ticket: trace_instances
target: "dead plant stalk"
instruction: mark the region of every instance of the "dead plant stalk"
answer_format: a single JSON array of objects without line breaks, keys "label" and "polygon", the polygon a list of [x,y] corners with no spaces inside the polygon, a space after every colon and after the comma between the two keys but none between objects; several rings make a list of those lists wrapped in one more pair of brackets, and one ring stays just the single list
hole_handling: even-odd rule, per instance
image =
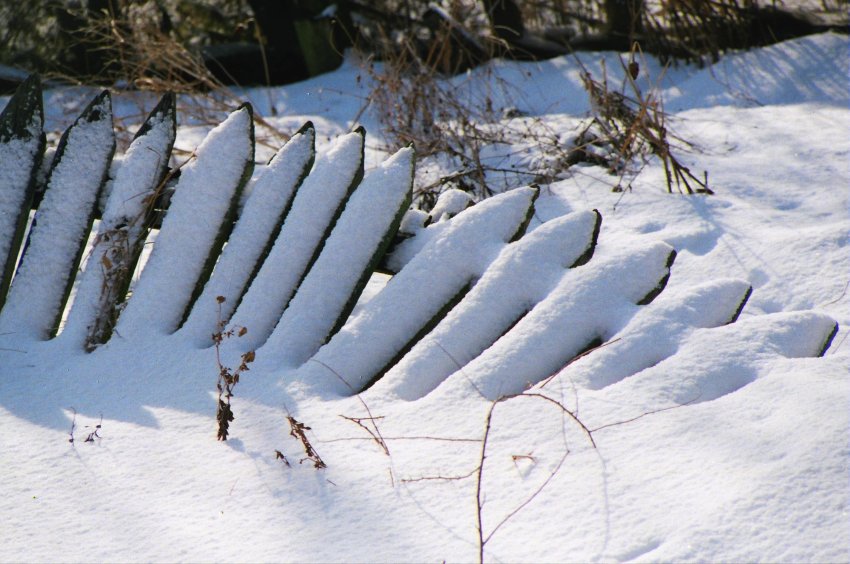
[{"label": "dead plant stalk", "polygon": [[217,404],[218,440],[226,442],[229,431],[229,425],[234,419],[231,403],[234,388],[238,384],[241,374],[249,370],[248,364],[255,360],[255,351],[249,351],[241,355],[241,363],[237,368],[233,369],[223,364],[221,357],[221,344],[226,339],[234,337],[241,337],[248,333],[244,326],[235,326],[225,331],[226,322],[221,315],[221,306],[226,300],[224,296],[217,296],[218,318],[218,331],[212,335],[213,339],[217,364],[219,370],[217,383],[218,397]]}]

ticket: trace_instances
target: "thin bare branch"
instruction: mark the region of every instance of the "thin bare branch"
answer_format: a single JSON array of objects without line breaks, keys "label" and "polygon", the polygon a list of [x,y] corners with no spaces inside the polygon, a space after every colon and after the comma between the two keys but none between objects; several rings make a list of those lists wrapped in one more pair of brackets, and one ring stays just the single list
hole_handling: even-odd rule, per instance
[{"label": "thin bare branch", "polygon": [[363,399],[361,395],[355,391],[353,387],[336,371],[325,363],[315,358],[311,358],[310,361],[314,362],[324,367],[339,379],[351,392],[358,400],[364,408],[369,417],[361,420],[368,420],[371,422],[374,432],[375,439],[381,446],[387,456],[391,456],[389,450],[377,424],[376,419],[373,415],[368,405]]}]

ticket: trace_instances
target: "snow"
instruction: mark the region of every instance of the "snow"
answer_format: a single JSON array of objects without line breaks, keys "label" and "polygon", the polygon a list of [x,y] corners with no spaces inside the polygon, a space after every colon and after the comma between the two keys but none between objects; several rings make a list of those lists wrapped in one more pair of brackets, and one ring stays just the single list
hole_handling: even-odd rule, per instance
[{"label": "snow", "polygon": [[[580,167],[573,176],[541,187],[527,236],[510,242],[534,193],[528,188],[505,192],[425,228],[422,214],[408,214],[411,234],[392,259],[400,271],[383,286],[375,284],[343,329],[319,350],[312,361],[295,370],[270,340],[235,389],[230,441],[215,442],[216,352],[187,330],[172,334],[175,294],[191,291],[189,268],[207,256],[151,257],[126,312],[145,303],[118,338],[88,354],[26,329],[42,309],[22,300],[0,334],[0,540],[0,561],[476,561],[480,517],[486,561],[849,561],[850,342],[850,240],[850,80],[847,36],[823,34],[724,57],[710,68],[671,67],[661,83],[672,130],[698,147],[681,155],[694,170],[708,170],[715,196],[668,195],[660,163],[651,160],[625,193],[611,193],[615,180],[596,167]],[[233,315],[249,332],[222,345],[231,352],[260,347],[283,312],[277,285],[296,286],[324,234],[308,232],[313,212],[332,219],[345,193],[361,160],[362,137],[354,132],[319,150],[312,173],[299,188],[273,254],[298,247],[300,270],[276,266]],[[455,80],[480,91],[503,92],[503,101],[545,121],[565,138],[588,109],[573,57],[536,64],[497,62]],[[281,125],[314,122],[318,139],[351,130],[365,87],[350,59],[341,70],[297,85],[262,91],[286,117],[270,119]],[[430,336],[374,386],[351,395],[392,358],[439,308],[468,282],[477,282]],[[316,471],[289,430],[288,415],[310,427],[307,436],[328,467]],[[592,260],[572,269],[570,258],[585,249],[594,208],[603,218]],[[347,205],[384,170],[387,155],[367,145],[366,177]],[[218,229],[204,229],[194,203],[180,217],[187,241]],[[580,55],[590,70],[619,69],[614,53]],[[636,305],[665,275],[671,248],[677,252],[665,290],[648,305]],[[70,96],[62,90],[45,93],[48,121]],[[350,218],[353,229],[370,223],[365,204]],[[570,362],[596,335],[609,342]],[[437,342],[465,366],[439,360]],[[170,238],[164,225],[155,247],[164,252]],[[367,111],[362,117],[373,138],[379,127]],[[521,99],[491,83],[495,72]],[[560,230],[582,233],[573,239],[544,237]],[[817,356],[838,321],[839,329],[823,357]],[[469,299],[499,292],[489,307]],[[493,404],[500,394],[521,392],[527,393]],[[640,64],[657,78],[660,64]],[[115,103],[118,114],[137,110]]]},{"label": "snow", "polygon": [[[792,50],[783,44],[771,46],[754,51],[731,54],[712,66],[709,73],[701,73],[683,82],[667,95],[667,107],[709,107],[740,102],[747,106],[770,106],[817,102],[846,106],[850,101],[850,94],[846,87],[846,78],[850,73],[850,60],[847,56],[847,37],[837,34],[826,34],[815,37],[805,37],[795,41]],[[825,67],[820,63],[829,59],[833,63]],[[688,93],[687,97],[675,94],[679,92]]]},{"label": "snow", "polygon": [[584,402],[584,417],[592,427],[604,423],[596,419],[625,419],[644,413],[649,406],[682,405],[710,401],[734,392],[757,379],[766,367],[782,357],[794,358],[812,356],[821,350],[835,328],[835,322],[827,316],[812,312],[768,314],[762,319],[750,319],[711,330],[697,330],[683,340],[673,362],[670,357],[614,383],[604,393],[605,415],[588,414],[587,407],[597,394],[588,393]]},{"label": "snow", "polygon": [[161,230],[160,242],[155,246],[132,297],[120,318],[116,331],[121,337],[129,339],[148,332],[169,333],[177,329],[201,274],[210,251],[222,227],[225,215],[238,195],[247,167],[253,163],[253,124],[249,109],[241,108],[233,113],[210,133],[184,167]]},{"label": "snow", "polygon": [[430,215],[435,222],[442,221],[458,214],[469,206],[473,204],[471,196],[467,193],[457,189],[449,189],[441,193],[433,209],[431,210]]},{"label": "snow", "polygon": [[[281,227],[293,198],[313,162],[315,155],[314,149],[315,131],[308,127],[304,132],[294,135],[270,162],[259,177],[250,185],[250,194],[243,208],[240,218],[224,250],[211,279],[206,285],[191,314],[181,329],[195,338],[199,345],[212,345],[211,335],[219,329],[219,322],[229,319],[249,282],[250,276],[256,272],[257,263]],[[220,313],[217,307],[218,296],[225,297]]]},{"label": "snow", "polygon": [[423,396],[437,387],[442,380],[457,370],[457,363],[464,365],[484,351],[554,288],[566,268],[578,261],[588,250],[592,250],[594,232],[598,227],[598,214],[586,211],[567,215],[547,222],[529,235],[507,246],[488,269],[463,302],[453,309],[445,319],[388,372],[385,382],[392,382],[396,394],[405,399],[412,400]]},{"label": "snow", "polygon": [[568,378],[571,383],[586,389],[602,389],[644,369],[649,368],[677,353],[680,342],[690,338],[696,328],[710,328],[733,322],[745,304],[752,287],[744,281],[732,279],[717,279],[691,288],[665,291],[658,299],[654,307],[641,310],[601,349],[576,361],[559,373],[558,378]]},{"label": "snow", "polygon": [[95,99],[89,107],[90,115],[77,120],[63,135],[64,148],[54,156],[47,182],[48,190],[35,216],[25,247],[24,254],[8,295],[6,304],[0,316],[0,333],[11,332],[34,338],[45,339],[56,333],[66,297],[66,288],[90,229],[95,202],[104,182],[115,147],[112,119],[111,101],[108,95]]},{"label": "snow", "polygon": [[[0,162],[6,163],[0,170],[0,233],[7,234],[14,233],[17,228],[28,187],[33,177],[33,170],[37,165],[41,143],[42,118],[37,111],[27,129],[28,136],[17,137],[5,140],[0,139]],[[11,249],[12,238],[2,237],[0,241],[0,263],[5,265]]]},{"label": "snow", "polygon": [[599,337],[605,342],[636,310],[637,305],[667,277],[674,250],[664,243],[657,242],[642,248],[630,249],[610,256],[595,258],[588,265],[568,271],[551,292],[501,338],[474,360],[461,366],[447,384],[456,392],[455,388],[471,388],[472,392],[494,400],[504,395],[515,394],[551,375]]},{"label": "snow", "polygon": [[318,362],[303,366],[298,378],[321,388],[343,394],[362,389],[405,348],[414,336],[441,314],[442,310],[479,277],[513,236],[526,217],[536,193],[533,188],[521,188],[489,199],[452,219],[448,227],[435,237],[397,274],[391,279],[382,291],[324,347],[313,357]]},{"label": "snow", "polygon": [[[3,219],[12,218],[11,214],[17,211],[25,194],[25,189],[30,180],[31,172],[38,144],[38,136],[26,139],[15,138],[0,144],[3,162],[9,162],[10,166],[4,166],[0,174],[0,181],[3,187],[1,204],[4,211]],[[8,242],[3,241],[4,249]]]},{"label": "snow", "polygon": [[248,333],[239,341],[228,341],[229,348],[237,347],[242,352],[258,348],[268,338],[311,264],[315,253],[328,235],[326,231],[354,188],[363,167],[363,148],[364,138],[362,132],[352,132],[339,138],[324,152],[317,156],[312,169],[297,193],[280,233],[269,254],[247,291],[231,321],[234,325],[248,328]]},{"label": "snow", "polygon": [[83,346],[95,330],[94,325],[98,315],[103,315],[105,308],[115,305],[108,300],[115,298],[113,285],[120,285],[115,279],[116,270],[126,266],[118,261],[123,260],[129,261],[137,246],[145,236],[144,222],[150,198],[154,197],[167,162],[167,157],[174,142],[173,115],[157,114],[149,121],[150,129],[131,144],[114,175],[111,192],[102,215],[95,244],[90,252],[85,270],[77,287],[72,307],[61,333],[63,341],[71,342],[78,347]]},{"label": "snow", "polygon": [[368,278],[373,257],[382,245],[386,248],[400,220],[400,216],[410,204],[414,169],[414,149],[406,148],[398,152],[369,174],[348,201],[332,232],[324,244],[322,253],[305,278],[264,347],[280,357],[281,361],[297,366],[304,362],[329,339],[338,322],[343,321],[349,312],[343,310],[349,301],[352,308],[360,291]]}]

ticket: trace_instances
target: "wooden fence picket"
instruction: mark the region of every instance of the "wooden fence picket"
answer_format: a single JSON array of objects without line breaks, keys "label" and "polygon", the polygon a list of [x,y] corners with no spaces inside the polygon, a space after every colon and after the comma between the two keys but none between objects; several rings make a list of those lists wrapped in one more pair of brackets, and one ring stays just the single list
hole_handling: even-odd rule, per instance
[{"label": "wooden fence picket", "polygon": [[64,132],[52,161],[46,182],[47,188],[26,240],[21,261],[11,285],[4,308],[0,314],[0,331],[15,331],[42,340],[55,337],[94,218],[97,199],[106,180],[115,147],[110,94],[106,90],[93,99],[77,120]]},{"label": "wooden fence picket", "polygon": [[45,146],[44,121],[40,80],[36,74],[22,83],[0,116],[0,213],[0,311],[3,307],[16,266],[34,194],[37,173],[43,158]]}]

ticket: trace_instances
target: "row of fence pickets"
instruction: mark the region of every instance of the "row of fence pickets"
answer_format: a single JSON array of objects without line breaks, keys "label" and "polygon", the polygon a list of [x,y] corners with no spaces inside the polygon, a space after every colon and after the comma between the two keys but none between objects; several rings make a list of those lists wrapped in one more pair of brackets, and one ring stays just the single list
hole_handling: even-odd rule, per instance
[{"label": "row of fence pickets", "polygon": [[[211,132],[179,171],[168,166],[176,132],[175,96],[165,95],[146,119],[116,167],[112,164],[115,147],[110,94],[99,93],[61,137],[43,182],[44,190],[28,231],[27,224],[36,199],[37,176],[45,150],[42,92],[38,76],[24,82],[0,116],[0,264],[0,333],[38,340],[63,339],[91,352],[117,334],[124,340],[179,332],[200,346],[209,346],[223,319],[248,328],[248,334],[230,346],[241,351],[262,349],[266,357],[295,368],[312,359],[324,367],[345,361],[344,375],[334,374],[350,390],[362,389],[401,364],[414,372],[441,355],[451,360],[436,372],[457,370],[496,342],[516,334],[515,327],[564,291],[558,283],[563,272],[591,261],[602,217],[595,210],[561,217],[525,236],[539,190],[527,187],[501,194],[453,215],[457,208],[405,239],[398,230],[411,204],[414,167],[413,148],[402,149],[364,176],[364,129],[342,136],[317,157],[312,124],[300,128],[254,180],[253,116],[249,104],[241,106]],[[660,243],[626,261],[590,273],[587,284],[608,284],[607,276],[630,280],[624,294],[632,304],[647,304],[664,288],[676,252]],[[551,360],[535,368],[538,381],[601,338],[594,333],[560,349]],[[350,316],[372,274],[379,269],[390,270],[394,278],[368,305],[368,315]],[[152,252],[131,293],[130,287],[141,253],[157,218],[161,219]],[[466,351],[452,355],[442,345],[453,340],[463,341]],[[95,237],[84,271],[78,271],[89,236]],[[163,218],[163,191],[174,187]],[[111,186],[103,210],[97,206],[106,185]],[[560,305],[559,320],[578,314]],[[68,312],[65,308],[73,287],[76,295]],[[96,234],[91,233],[95,218],[101,218]]]}]

